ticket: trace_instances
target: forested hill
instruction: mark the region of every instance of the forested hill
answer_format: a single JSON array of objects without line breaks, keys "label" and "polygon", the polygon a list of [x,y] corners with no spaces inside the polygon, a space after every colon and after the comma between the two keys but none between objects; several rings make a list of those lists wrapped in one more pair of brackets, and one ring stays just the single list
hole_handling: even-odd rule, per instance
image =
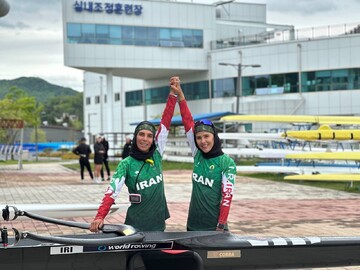
[{"label": "forested hill", "polygon": [[64,87],[52,84],[40,78],[32,77],[21,77],[13,80],[0,80],[0,99],[3,99],[8,92],[11,87],[16,87],[21,89],[26,92],[29,96],[33,96],[39,101],[43,103],[55,97],[74,96],[80,93],[68,87]]}]

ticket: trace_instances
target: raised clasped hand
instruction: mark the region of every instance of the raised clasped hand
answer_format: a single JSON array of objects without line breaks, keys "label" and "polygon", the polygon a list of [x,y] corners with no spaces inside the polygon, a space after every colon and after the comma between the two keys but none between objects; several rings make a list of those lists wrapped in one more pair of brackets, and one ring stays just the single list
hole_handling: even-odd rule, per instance
[{"label": "raised clasped hand", "polygon": [[180,78],[176,76],[174,76],[170,78],[170,86],[172,90],[175,94],[179,95],[181,92],[180,82]]}]

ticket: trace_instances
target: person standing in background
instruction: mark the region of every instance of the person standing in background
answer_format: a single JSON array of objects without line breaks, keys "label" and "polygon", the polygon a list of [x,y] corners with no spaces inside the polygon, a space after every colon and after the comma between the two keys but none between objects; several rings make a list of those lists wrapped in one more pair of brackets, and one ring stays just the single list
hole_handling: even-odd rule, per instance
[{"label": "person standing in background", "polygon": [[[108,157],[109,143],[106,139],[104,135],[102,135],[102,139],[101,143],[103,144],[105,151],[103,161],[103,163],[105,167],[107,174],[108,177],[107,178],[108,182],[110,179],[110,170],[108,161]],[[100,172],[102,181],[104,181],[104,172],[103,167],[102,167]]]},{"label": "person standing in background", "polygon": [[89,145],[86,144],[86,140],[83,136],[83,138],[81,138],[78,146],[71,151],[76,155],[79,155],[80,173],[82,182],[84,179],[84,170],[85,166],[88,171],[91,178],[92,179],[94,178],[92,172],[91,166],[89,160],[89,155],[91,154],[91,150]]},{"label": "person standing in background", "polygon": [[101,144],[102,138],[102,136],[100,135],[96,135],[96,140],[94,146],[94,151],[95,153],[94,158],[95,170],[94,172],[95,176],[94,181],[95,183],[99,183],[101,182],[100,175],[101,174],[100,172],[102,167],[105,151],[105,149],[102,143]]},{"label": "person standing in background", "polygon": [[122,159],[124,159],[129,156],[131,148],[131,144],[132,142],[131,137],[127,136],[126,138],[126,142],[123,148],[122,155]]}]

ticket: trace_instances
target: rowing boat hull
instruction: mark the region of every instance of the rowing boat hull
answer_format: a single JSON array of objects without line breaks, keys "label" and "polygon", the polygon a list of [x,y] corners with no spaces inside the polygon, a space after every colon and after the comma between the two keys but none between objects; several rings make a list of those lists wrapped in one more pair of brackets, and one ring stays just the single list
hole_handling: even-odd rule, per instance
[{"label": "rowing boat hull", "polygon": [[[276,269],[343,266],[360,265],[360,237],[310,237],[262,238],[238,236],[229,233],[213,232],[145,232],[145,238],[143,242],[114,245],[106,245],[106,238],[103,245],[83,245],[70,246],[47,243],[26,239],[20,242],[18,246],[5,248],[0,248],[0,259],[1,269],[24,270],[86,269],[129,270],[133,269],[142,270],[156,269],[189,270],[195,269],[218,270],[224,269],[228,270],[239,269]],[[103,234],[89,234],[75,237],[84,237],[88,238],[105,237]],[[114,237],[111,233],[107,237]]]}]

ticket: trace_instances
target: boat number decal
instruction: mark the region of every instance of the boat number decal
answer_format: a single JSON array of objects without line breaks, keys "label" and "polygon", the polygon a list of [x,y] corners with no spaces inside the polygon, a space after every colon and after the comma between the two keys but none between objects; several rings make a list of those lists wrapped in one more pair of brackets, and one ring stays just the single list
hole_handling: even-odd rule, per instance
[{"label": "boat number decal", "polygon": [[50,255],[61,255],[68,254],[83,253],[83,246],[58,246],[54,247],[51,247],[50,250]]},{"label": "boat number decal", "polygon": [[241,250],[218,250],[216,251],[208,251],[207,254],[207,258],[209,259],[213,259],[230,258],[241,258]]}]

